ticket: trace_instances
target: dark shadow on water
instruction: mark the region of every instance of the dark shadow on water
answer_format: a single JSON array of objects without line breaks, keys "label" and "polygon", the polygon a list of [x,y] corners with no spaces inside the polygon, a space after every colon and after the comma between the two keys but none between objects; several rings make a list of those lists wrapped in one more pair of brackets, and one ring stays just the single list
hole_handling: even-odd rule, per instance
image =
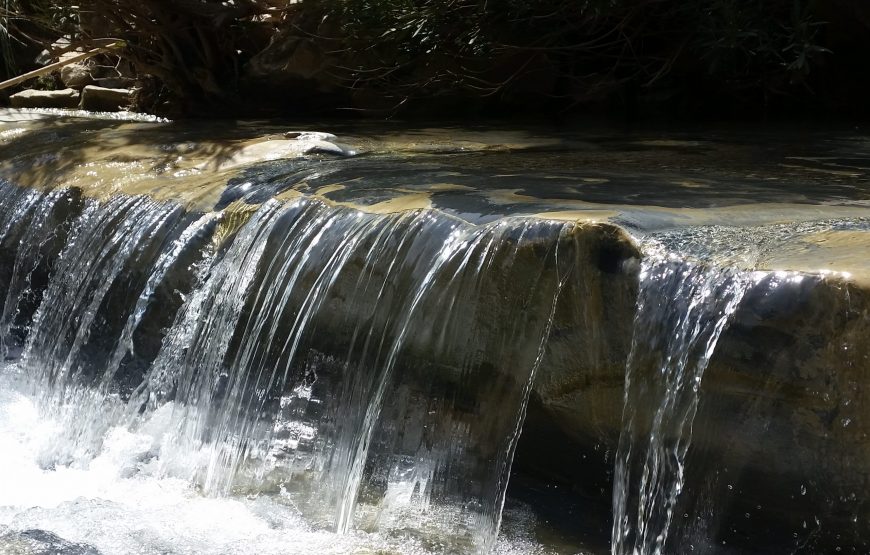
[{"label": "dark shadow on water", "polygon": [[610,553],[610,535],[612,524],[611,496],[612,486],[612,462],[606,449],[590,450],[574,441],[563,432],[534,396],[530,403],[523,431],[516,451],[512,474],[508,489],[503,533],[510,534],[512,505],[521,504],[530,508],[536,517],[535,540],[562,555],[581,553],[603,554]]}]

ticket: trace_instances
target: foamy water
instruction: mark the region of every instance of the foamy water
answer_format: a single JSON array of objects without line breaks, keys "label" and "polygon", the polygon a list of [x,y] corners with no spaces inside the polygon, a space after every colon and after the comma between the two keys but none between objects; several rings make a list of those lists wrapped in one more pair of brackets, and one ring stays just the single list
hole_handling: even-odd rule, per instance
[{"label": "foamy water", "polygon": [[[7,369],[0,369],[0,536],[33,529],[49,531],[68,541],[92,546],[104,554],[246,554],[310,554],[383,553],[424,554],[454,551],[434,537],[385,536],[356,531],[343,535],[313,528],[294,508],[289,498],[283,495],[260,495],[244,497],[212,498],[202,496],[188,480],[166,475],[161,463],[161,441],[169,421],[170,404],[158,411],[135,432],[117,425],[109,428],[95,457],[59,465],[50,462],[60,443],[70,442],[64,423],[49,415]],[[496,552],[504,554],[547,553],[546,549],[525,537],[527,530],[511,530],[497,543]],[[0,538],[0,553],[13,549]],[[533,517],[528,513],[518,519],[533,525]]]}]

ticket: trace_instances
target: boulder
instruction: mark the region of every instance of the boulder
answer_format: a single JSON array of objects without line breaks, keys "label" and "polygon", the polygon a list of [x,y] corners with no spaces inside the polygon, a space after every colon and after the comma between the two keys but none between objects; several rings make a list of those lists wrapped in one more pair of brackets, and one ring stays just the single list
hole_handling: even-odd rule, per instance
[{"label": "boulder", "polygon": [[79,92],[73,89],[69,88],[67,89],[50,91],[32,90],[25,90],[10,96],[10,103],[13,108],[75,108],[79,102]]},{"label": "boulder", "polygon": [[[866,524],[870,516],[863,493],[870,478],[867,462],[870,457],[870,407],[866,377],[870,368],[870,292],[863,285],[825,276],[793,273],[790,280],[780,283],[774,271],[745,296],[715,348],[700,386],[699,406],[692,424],[691,446],[682,473],[682,492],[677,499],[666,552],[680,552],[683,545],[706,545],[704,552],[713,552],[709,542],[726,544],[737,552],[778,552],[783,546],[807,544],[795,553],[867,552],[870,536]],[[582,282],[566,284],[555,313],[550,338],[532,394],[528,417],[517,453],[516,470],[577,495],[605,511],[612,498],[613,457],[622,428],[625,367],[631,345],[637,275],[624,263],[601,266],[603,280],[589,273]],[[632,403],[630,410],[651,415],[665,405]],[[638,374],[648,384],[655,383],[658,366],[651,364]],[[606,544],[609,528],[602,527],[596,540]],[[606,247],[623,259],[634,255]],[[605,272],[606,268],[622,268],[621,272]],[[676,436],[666,440],[676,445]]]},{"label": "boulder", "polygon": [[50,555],[62,553],[68,555],[100,555],[99,551],[91,545],[68,541],[49,531],[38,529],[29,529],[20,532],[11,530],[0,532],[0,552],[4,553],[26,555]]},{"label": "boulder", "polygon": [[[87,60],[70,63],[62,67],[60,71],[60,77],[65,86],[71,88],[80,89],[94,82],[94,77],[92,64]],[[70,61],[85,52],[81,47],[76,49],[60,54],[57,61],[64,62]],[[69,47],[68,41],[55,43],[52,48],[60,49]]]},{"label": "boulder", "polygon": [[129,89],[114,89],[90,85],[82,89],[81,101],[79,105],[81,109],[93,111],[119,111],[127,109],[130,105],[132,101],[132,91]]},{"label": "boulder", "polygon": [[92,75],[91,70],[85,63],[73,63],[63,67],[60,71],[61,81],[69,88],[81,89],[86,86],[94,83],[94,79]]},{"label": "boulder", "polygon": [[99,77],[95,78],[93,84],[94,84],[100,87],[114,89],[124,89],[132,87],[135,83],[135,80],[131,78],[118,76],[110,76],[108,77]]}]

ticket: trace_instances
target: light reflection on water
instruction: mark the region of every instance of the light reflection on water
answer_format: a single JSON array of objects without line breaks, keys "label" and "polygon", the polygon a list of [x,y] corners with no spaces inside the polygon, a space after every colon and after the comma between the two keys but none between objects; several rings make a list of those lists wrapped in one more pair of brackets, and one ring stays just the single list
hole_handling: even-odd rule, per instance
[{"label": "light reflection on water", "polygon": [[[137,553],[208,554],[250,553],[267,554],[326,554],[371,553],[421,555],[453,551],[438,538],[395,534],[387,536],[356,531],[343,535],[316,529],[302,518],[284,494],[210,498],[202,495],[184,478],[156,474],[162,456],[197,458],[197,453],[165,453],[161,444],[169,423],[171,403],[153,415],[135,432],[120,426],[109,427],[98,455],[88,462],[74,462],[67,466],[42,467],[42,453],[55,450],[57,442],[72,442],[64,423],[50,418],[39,407],[39,403],[16,378],[14,367],[0,365],[0,552],[16,547],[9,531],[47,530],[71,542],[92,545],[104,555]],[[515,529],[505,530],[494,551],[503,555],[555,553],[530,539],[536,522],[533,514],[515,504],[507,518]]]},{"label": "light reflection on water", "polygon": [[[521,283],[499,268],[484,276],[492,260],[512,260],[524,253],[511,245],[538,228],[544,238],[555,236],[556,221],[608,221],[643,238],[653,235],[664,252],[680,254],[675,270],[667,260],[665,273],[641,285],[651,299],[674,301],[672,309],[653,311],[634,328],[645,346],[651,339],[664,342],[652,351],[680,358],[699,337],[710,346],[700,363],[675,364],[678,389],[665,384],[651,405],[666,430],[673,427],[678,441],[674,476],[665,473],[667,503],[659,505],[668,516],[651,537],[663,545],[679,492],[702,372],[727,319],[680,303],[696,298],[699,304],[728,283],[717,267],[781,271],[770,279],[796,284],[816,274],[870,283],[867,155],[851,155],[851,142],[836,141],[810,158],[786,145],[761,162],[750,147],[716,140],[619,140],[589,137],[509,145],[506,138],[443,150],[461,143],[451,131],[422,149],[406,139],[358,140],[370,147],[367,157],[267,159],[231,173],[204,174],[201,158],[232,158],[264,129],[234,129],[226,143],[196,134],[176,136],[177,128],[142,124],[97,126],[99,133],[78,132],[95,124],[60,126],[46,139],[17,128],[0,132],[2,170],[22,185],[57,177],[65,186],[95,187],[79,199],[79,189],[57,190],[41,199],[31,190],[14,191],[0,197],[0,239],[6,238],[14,263],[7,293],[0,284],[0,297],[9,297],[0,324],[0,351],[30,359],[27,375],[47,375],[62,405],[43,412],[44,395],[12,383],[15,368],[0,369],[0,553],[4,547],[4,526],[14,533],[30,529],[50,530],[70,540],[96,545],[104,553],[468,553],[459,526],[446,511],[420,502],[424,512],[394,515],[387,509],[416,503],[415,487],[422,491],[438,474],[431,461],[471,460],[460,452],[456,431],[465,432],[472,448],[493,434],[482,432],[481,419],[498,417],[499,410],[461,402],[440,381],[428,381],[436,368],[405,361],[408,369],[419,370],[426,396],[400,396],[393,408],[381,388],[387,380],[378,373],[358,388],[362,399],[378,400],[362,412],[361,424],[332,435],[331,422],[344,422],[346,413],[322,418],[318,406],[329,371],[338,375],[351,361],[388,377],[405,338],[435,349],[424,358],[442,364],[451,355],[474,354],[479,338],[448,333],[448,349],[430,340],[430,331],[476,329],[462,315],[477,303],[506,310],[479,321],[519,321],[523,304],[474,292],[506,276],[512,290]],[[377,354],[366,358],[369,343],[340,360],[315,350],[323,346],[312,339],[309,357],[299,357],[298,381],[288,382],[286,370],[279,390],[292,395],[264,398],[264,389],[246,385],[249,374],[275,384],[275,365],[267,349],[286,340],[284,351],[274,356],[290,371],[303,331],[311,329],[311,338],[332,337],[309,323],[344,325],[330,301],[350,298],[351,337],[395,335],[385,366]],[[310,470],[307,462],[335,446],[330,438],[316,451],[318,437],[353,439],[344,442],[343,458],[316,479],[299,472],[302,490],[315,490],[315,509],[294,506],[293,486],[268,474],[249,473],[249,461],[264,454]],[[144,369],[127,363],[136,356],[151,363],[137,339],[154,339],[169,323],[146,311],[152,305],[185,300],[185,311],[139,403],[115,403],[113,395],[142,381]],[[511,503],[496,553],[547,553],[533,538],[539,524],[531,512]],[[300,513],[317,513],[326,503],[320,490],[340,490],[341,527],[352,529],[338,536]],[[730,478],[722,496],[706,502],[700,497],[697,520],[712,531],[716,522],[707,507],[719,510],[746,495]],[[423,423],[442,423],[440,444],[424,433],[410,455],[402,444],[409,414]],[[80,220],[72,229],[94,245],[65,247],[64,266],[53,265],[68,229],[52,220]],[[669,281],[679,287],[666,288],[668,272],[692,270],[681,260],[709,262],[715,272]],[[490,381],[475,356],[456,356],[456,367],[475,371],[479,379],[467,389],[477,391]],[[635,453],[646,443],[654,458],[661,450],[660,434],[641,431],[629,442]],[[241,411],[252,418],[239,418],[238,406],[279,404],[279,418],[263,424],[259,410]],[[210,212],[191,219],[153,197],[189,202]],[[239,252],[214,249],[237,230],[233,210],[240,210],[249,234],[232,239]],[[612,267],[600,256],[590,275],[617,273],[635,263],[614,256]],[[383,472],[362,485],[370,441],[382,438],[372,466]],[[113,191],[147,192],[149,197],[117,197],[95,208],[92,195],[101,198],[110,183]],[[136,306],[115,301],[145,269]],[[773,370],[751,368],[746,375],[770,390],[777,384]],[[50,300],[26,343],[29,320],[44,290]],[[523,414],[525,396],[512,405],[496,390],[492,406]],[[524,343],[514,335],[492,344],[505,347],[497,360],[515,360],[511,348]],[[502,480],[491,508],[457,505],[492,517],[500,514]],[[418,400],[442,394],[444,412],[434,417]],[[65,266],[52,287],[32,282],[32,276]],[[392,308],[385,301],[397,298],[392,287],[410,280],[409,296]],[[507,216],[543,215],[551,224],[519,217],[510,230],[496,224]],[[187,402],[173,396],[173,384],[185,368]],[[358,297],[350,285],[369,282],[374,274],[383,284]],[[466,237],[456,249],[441,250],[450,229],[466,230],[453,238]],[[719,480],[719,469],[696,471],[703,488]],[[111,339],[107,364],[92,356],[102,338]],[[520,365],[522,382],[532,387],[537,363]],[[796,382],[791,368],[803,368],[803,360],[780,364],[791,388]],[[762,418],[758,408],[744,410],[766,427],[792,417]],[[99,389],[74,388],[83,372],[97,381]],[[450,486],[450,493],[468,494],[479,478]],[[671,334],[718,323],[716,334]],[[125,309],[112,337],[99,327]],[[442,274],[443,282],[429,294],[429,281],[417,273]],[[367,533],[369,521],[382,518],[390,532]],[[289,339],[272,325],[282,318],[294,323]],[[836,414],[837,427],[860,426],[860,420]],[[182,442],[171,427],[184,422],[191,432]],[[375,416],[387,405],[384,429],[375,430]],[[287,203],[285,216],[278,224],[275,198]],[[859,347],[863,339],[843,338],[843,349]],[[290,200],[295,194],[315,195],[311,203]],[[381,276],[372,270],[395,267],[402,272]],[[418,318],[416,304],[439,318]],[[536,329],[518,335],[538,339],[547,335]],[[743,320],[770,318],[747,309]],[[486,234],[465,224],[469,221],[492,228]],[[551,276],[556,263],[542,266],[541,276]],[[770,515],[791,515],[791,509],[768,509]],[[259,432],[274,442],[254,445]],[[228,261],[224,266],[210,266],[213,256]],[[478,466],[492,470],[485,452]],[[357,389],[348,387],[346,399],[356,399]],[[713,163],[723,151],[730,163]],[[363,491],[361,503],[346,491]],[[297,202],[300,214],[296,219],[289,203]],[[346,487],[329,476],[346,476]],[[195,293],[200,279],[211,284]],[[674,329],[662,324],[670,319],[679,323]],[[250,287],[250,305],[241,303]]]}]

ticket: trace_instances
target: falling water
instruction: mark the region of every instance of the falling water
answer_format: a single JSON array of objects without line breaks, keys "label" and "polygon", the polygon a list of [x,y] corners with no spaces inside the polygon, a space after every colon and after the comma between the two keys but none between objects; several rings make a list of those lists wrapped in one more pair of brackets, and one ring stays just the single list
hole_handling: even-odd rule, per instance
[{"label": "falling water", "polygon": [[[365,156],[302,155],[283,127],[257,124],[148,124],[42,114],[39,122],[13,112],[1,137],[0,224],[0,550],[32,552],[65,540],[78,553],[335,553],[617,553],[868,551],[868,367],[869,293],[866,137],[834,137],[771,148],[767,141],[690,138],[595,137],[572,133],[550,138],[469,132],[400,132],[379,128],[359,141]],[[756,157],[761,144],[771,160]]]},{"label": "falling water", "polygon": [[684,485],[685,458],[692,439],[692,425],[699,404],[701,381],[719,338],[744,295],[755,279],[751,273],[726,267],[722,268],[683,259],[652,238],[645,246],[631,349],[627,363],[622,430],[617,451],[613,495],[614,517],[611,546],[614,555],[648,555],[664,553],[675,505]]},{"label": "falling water", "polygon": [[133,461],[125,463],[123,474],[181,480],[216,498],[232,494],[276,496],[297,509],[317,529],[378,531],[428,529],[461,551],[490,551],[498,531],[510,468],[536,370],[541,362],[560,290],[574,274],[570,224],[510,218],[477,227],[424,209],[382,216],[308,200],[268,201],[258,206],[238,202],[222,211],[198,214],[142,196],[116,196],[104,201],[84,199],[73,190],[38,193],[3,184],[0,193],[0,277],[5,293],[0,321],[7,376],[22,393],[37,398],[40,417],[61,427],[36,456],[42,468],[96,469],[117,448],[119,437],[137,438]]},{"label": "falling water", "polygon": [[0,200],[0,248],[5,252],[16,253],[14,259],[3,259],[0,274],[0,288],[5,294],[0,296],[0,359],[16,358],[24,344],[35,310],[41,303],[43,293],[46,286],[50,267],[66,240],[70,228],[64,214],[79,202],[73,193],[57,191],[44,196],[36,192],[10,187],[2,187],[3,196]]}]

